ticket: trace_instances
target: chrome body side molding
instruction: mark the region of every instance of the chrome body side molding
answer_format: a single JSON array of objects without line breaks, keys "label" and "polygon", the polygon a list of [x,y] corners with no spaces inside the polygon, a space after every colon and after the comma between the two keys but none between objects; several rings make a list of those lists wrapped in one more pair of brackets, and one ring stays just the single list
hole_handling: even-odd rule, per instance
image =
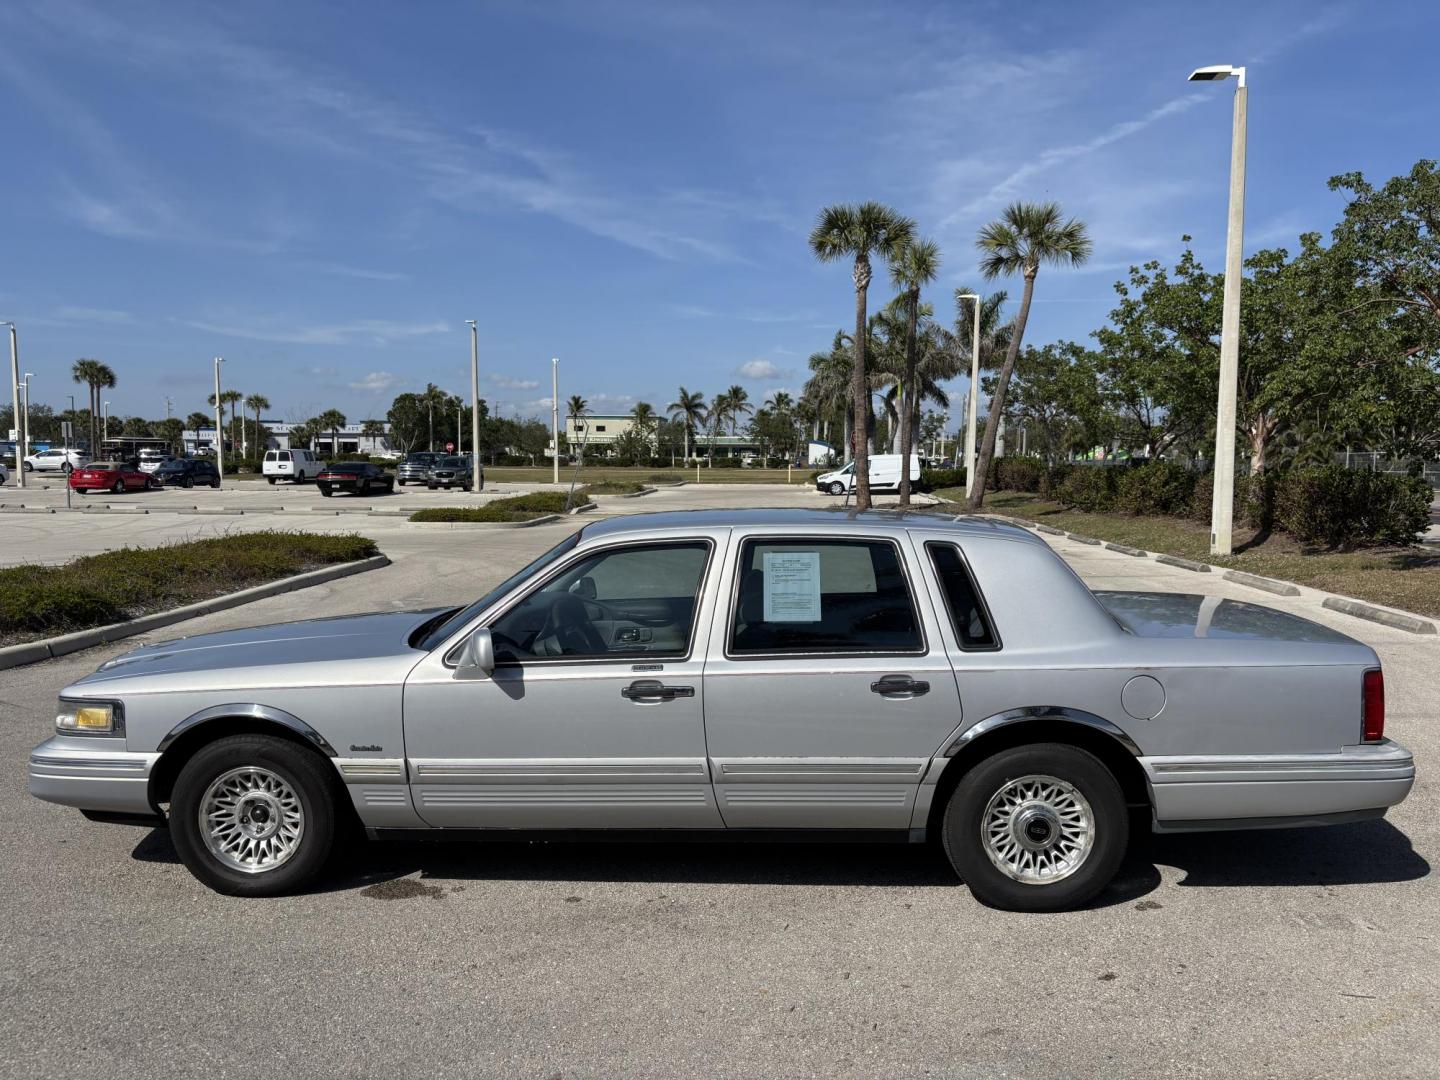
[{"label": "chrome body side molding", "polygon": [[290,713],[268,706],[251,703],[238,703],[213,706],[202,710],[186,718],[169,731],[159,743],[157,752],[163,754],[181,735],[209,721],[224,718],[253,718],[275,723],[290,730],[305,739],[330,758],[338,757],[337,751],[321,734],[308,724]]},{"label": "chrome body side molding", "polygon": [[1140,748],[1128,734],[1112,722],[1090,712],[1063,706],[1033,706],[1009,710],[991,716],[965,729],[948,744],[942,754],[945,758],[953,757],[975,740],[1002,727],[1035,720],[1056,720],[1079,725],[1103,732],[1113,738],[1135,757],[1142,757]]}]

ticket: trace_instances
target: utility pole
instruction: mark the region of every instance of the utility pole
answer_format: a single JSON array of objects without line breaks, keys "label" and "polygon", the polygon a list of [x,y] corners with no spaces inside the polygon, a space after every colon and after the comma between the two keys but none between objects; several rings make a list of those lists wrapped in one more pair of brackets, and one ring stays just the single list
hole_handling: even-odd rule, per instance
[{"label": "utility pole", "polygon": [[214,446],[216,458],[217,475],[223,483],[224,473],[223,428],[222,423],[223,405],[221,399],[220,365],[224,362],[222,357],[216,356],[214,361],[215,422],[216,426]]},{"label": "utility pole", "polygon": [[970,385],[966,398],[965,413],[966,417],[965,464],[967,490],[973,485],[976,457],[976,427],[979,390],[979,361],[981,322],[981,297],[976,294],[959,294],[957,300],[969,299],[974,307]]},{"label": "utility pole", "polygon": [[20,438],[20,373],[18,357],[18,333],[14,321],[8,321],[3,324],[9,326],[11,362],[12,414],[16,436],[14,441],[16,482],[19,488],[27,487],[23,465],[22,444]]},{"label": "utility pole", "polygon": [[560,451],[558,437],[559,432],[558,423],[558,358],[552,358],[552,437],[554,450],[553,457],[552,483],[559,484],[559,455]]},{"label": "utility pole", "polygon": [[1243,269],[1243,239],[1248,97],[1245,68],[1228,65],[1214,65],[1195,70],[1189,77],[1189,81],[1216,81],[1234,76],[1237,81],[1233,109],[1225,276],[1222,306],[1222,323],[1212,507],[1211,554],[1230,555],[1233,548],[1233,506],[1241,292]]},{"label": "utility pole", "polygon": [[472,492],[478,494],[481,490],[481,474],[479,458],[480,415],[478,407],[479,402],[478,389],[478,328],[476,320],[466,320],[471,328],[471,378],[472,400],[472,475],[471,480]]},{"label": "utility pole", "polygon": [[165,395],[166,417],[167,420],[171,419],[173,405],[171,395]]},{"label": "utility pole", "polygon": [[35,374],[26,372],[22,380],[23,394],[23,424],[21,428],[21,443],[23,448],[24,456],[29,457],[31,448],[29,432],[30,388],[30,381]]}]

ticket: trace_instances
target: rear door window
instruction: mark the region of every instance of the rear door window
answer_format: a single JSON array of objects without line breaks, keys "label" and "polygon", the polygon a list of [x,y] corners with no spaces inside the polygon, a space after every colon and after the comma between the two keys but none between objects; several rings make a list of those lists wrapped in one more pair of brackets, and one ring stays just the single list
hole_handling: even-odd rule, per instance
[{"label": "rear door window", "polygon": [[919,654],[926,650],[911,589],[897,545],[887,540],[763,540],[746,540],[740,554],[739,577],[731,620],[729,653],[736,656],[786,654]]},{"label": "rear door window", "polygon": [[966,650],[993,650],[1001,647],[988,611],[969,570],[956,545],[929,541],[925,546],[943,593],[952,626],[962,648]]}]

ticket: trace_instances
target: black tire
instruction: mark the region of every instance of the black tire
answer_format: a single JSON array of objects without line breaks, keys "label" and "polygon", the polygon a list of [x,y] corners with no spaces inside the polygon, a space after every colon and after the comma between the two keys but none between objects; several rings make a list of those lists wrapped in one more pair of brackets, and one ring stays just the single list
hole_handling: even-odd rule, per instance
[{"label": "black tire", "polygon": [[829,486],[829,493],[833,495],[843,495],[845,492],[845,487],[840,481],[833,481]]},{"label": "black tire", "polygon": [[323,497],[332,497],[332,492],[329,487],[323,486],[319,487],[320,492]]},{"label": "black tire", "polygon": [[121,479],[117,479],[115,483],[110,489],[113,494],[124,494],[126,490],[125,482]]},{"label": "black tire", "polygon": [[364,480],[360,484],[356,492],[357,496],[367,496],[371,494],[370,485],[368,480]]},{"label": "black tire", "polygon": [[[1105,888],[1120,867],[1129,842],[1129,818],[1123,794],[1111,771],[1096,757],[1077,747],[1055,743],[1038,743],[1002,751],[972,767],[956,787],[945,810],[942,840],[947,856],[976,899],[992,907],[1021,912],[1067,911],[1081,906]],[[982,840],[982,823],[988,804],[1009,782],[1028,776],[1053,777],[1073,787],[1089,805],[1094,834],[1090,848],[1073,872],[1051,883],[1026,883],[1003,872],[991,859]]]},{"label": "black tire", "polygon": [[[173,789],[169,818],[171,836],[181,860],[196,878],[211,889],[227,895],[258,897],[281,895],[299,889],[323,872],[336,847],[338,785],[327,764],[313,753],[286,740],[267,735],[247,734],[223,738],[202,748],[183,767]],[[198,820],[202,801],[211,783],[227,772],[248,766],[264,769],[285,781],[299,798],[303,815],[303,831],[292,856],[272,869],[251,873],[229,867],[208,848]]]},{"label": "black tire", "polygon": [[214,489],[219,489],[221,486],[221,482],[218,476],[212,479],[211,486]]},{"label": "black tire", "polygon": [[73,471],[73,465],[67,461],[67,462],[62,463],[61,470],[63,473],[67,475]]},{"label": "black tire", "polygon": [[276,479],[273,475],[267,478],[268,483],[272,486],[276,484]]},{"label": "black tire", "polygon": [[23,464],[23,470],[28,473],[32,472],[34,471],[34,467],[30,462],[26,461]]},{"label": "black tire", "polygon": [[438,485],[434,484],[435,483],[431,483],[426,485],[429,490],[433,491],[438,489]]},{"label": "black tire", "polygon": [[191,489],[194,487],[194,478],[187,474],[182,481],[182,488]]}]

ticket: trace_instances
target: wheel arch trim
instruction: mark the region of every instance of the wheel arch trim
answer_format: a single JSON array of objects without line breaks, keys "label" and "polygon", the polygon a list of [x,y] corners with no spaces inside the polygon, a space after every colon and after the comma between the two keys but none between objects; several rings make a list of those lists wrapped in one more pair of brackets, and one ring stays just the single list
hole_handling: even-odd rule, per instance
[{"label": "wheel arch trim", "polygon": [[953,758],[968,746],[992,732],[1018,724],[1036,721],[1057,721],[1078,725],[1102,732],[1112,738],[1137,759],[1144,755],[1132,737],[1114,723],[1094,713],[1067,706],[1046,705],[1017,708],[994,714],[965,729],[950,740],[940,756],[944,758]]},{"label": "wheel arch trim", "polygon": [[157,753],[163,754],[182,736],[211,721],[230,718],[268,721],[285,728],[303,739],[329,758],[337,758],[338,754],[334,747],[312,726],[290,713],[274,707],[252,703],[232,703],[208,707],[191,715],[171,729],[162,739],[157,747]]}]

